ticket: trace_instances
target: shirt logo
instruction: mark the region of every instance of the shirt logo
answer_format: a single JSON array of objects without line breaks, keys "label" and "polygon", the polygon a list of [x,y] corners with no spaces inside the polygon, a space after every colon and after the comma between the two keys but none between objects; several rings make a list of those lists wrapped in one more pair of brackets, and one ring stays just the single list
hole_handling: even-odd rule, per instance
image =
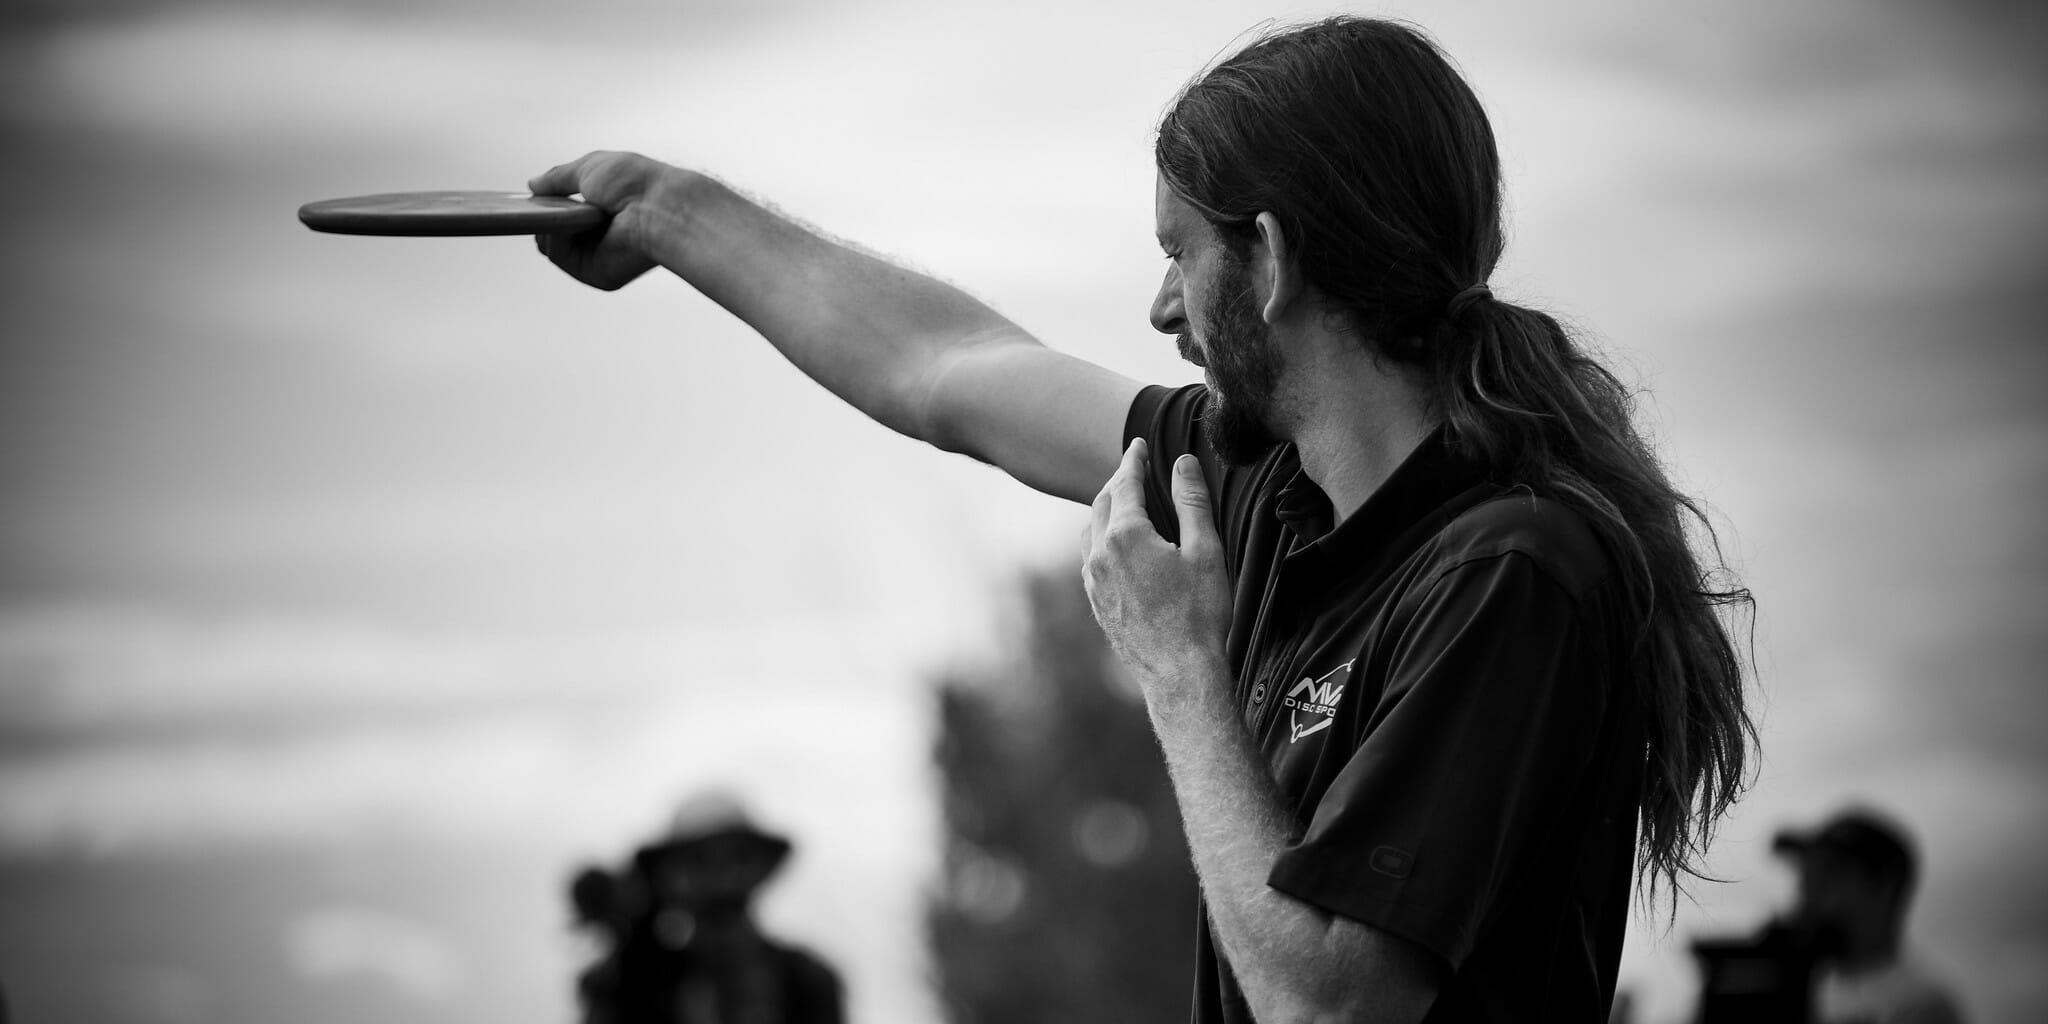
[{"label": "shirt logo", "polygon": [[1282,700],[1282,705],[1290,710],[1290,744],[1328,728],[1333,723],[1337,704],[1343,695],[1348,679],[1339,679],[1340,674],[1349,672],[1356,659],[1338,666],[1318,679],[1303,678],[1292,687]]},{"label": "shirt logo", "polygon": [[1412,869],[1414,857],[1412,853],[1389,845],[1382,845],[1373,850],[1367,863],[1374,871],[1399,880],[1408,877]]}]

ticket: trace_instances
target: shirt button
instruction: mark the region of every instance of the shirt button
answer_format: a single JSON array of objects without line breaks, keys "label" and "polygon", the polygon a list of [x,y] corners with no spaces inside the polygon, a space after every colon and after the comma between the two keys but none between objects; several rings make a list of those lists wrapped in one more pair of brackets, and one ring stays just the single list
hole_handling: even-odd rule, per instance
[{"label": "shirt button", "polygon": [[1251,698],[1254,703],[1262,703],[1267,691],[1267,684],[1263,680],[1255,684],[1251,694]]}]

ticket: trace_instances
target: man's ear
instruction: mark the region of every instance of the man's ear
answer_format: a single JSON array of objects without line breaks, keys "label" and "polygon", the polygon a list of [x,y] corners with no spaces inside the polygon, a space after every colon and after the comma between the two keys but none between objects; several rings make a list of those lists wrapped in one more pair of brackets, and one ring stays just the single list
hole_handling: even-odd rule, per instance
[{"label": "man's ear", "polygon": [[1256,255],[1256,269],[1266,287],[1265,301],[1261,310],[1262,319],[1269,324],[1275,323],[1285,315],[1303,290],[1303,281],[1292,247],[1293,240],[1286,237],[1276,217],[1271,212],[1260,212],[1254,221],[1260,239]]}]

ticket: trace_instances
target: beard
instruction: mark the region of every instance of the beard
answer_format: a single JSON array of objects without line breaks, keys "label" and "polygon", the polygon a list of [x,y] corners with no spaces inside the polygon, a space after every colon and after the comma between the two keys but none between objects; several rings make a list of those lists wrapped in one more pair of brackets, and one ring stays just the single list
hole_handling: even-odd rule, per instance
[{"label": "beard", "polygon": [[1177,339],[1182,357],[1204,364],[1207,374],[1212,402],[1202,424],[1205,436],[1222,461],[1235,466],[1251,465],[1282,441],[1271,428],[1273,405],[1281,368],[1279,358],[1270,343],[1270,331],[1256,310],[1246,270],[1242,265],[1232,265],[1218,280],[1219,301],[1200,317],[1207,353],[1200,352],[1186,333]]}]

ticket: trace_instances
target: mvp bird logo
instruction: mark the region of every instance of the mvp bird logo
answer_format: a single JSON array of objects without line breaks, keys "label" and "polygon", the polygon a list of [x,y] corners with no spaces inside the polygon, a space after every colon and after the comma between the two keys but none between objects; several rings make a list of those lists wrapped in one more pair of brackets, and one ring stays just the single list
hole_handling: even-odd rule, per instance
[{"label": "mvp bird logo", "polygon": [[1354,659],[1338,666],[1317,679],[1303,678],[1291,688],[1282,700],[1282,705],[1290,710],[1290,744],[1329,727],[1333,723],[1337,705],[1343,694],[1347,682],[1339,676],[1348,672],[1354,663]]}]

